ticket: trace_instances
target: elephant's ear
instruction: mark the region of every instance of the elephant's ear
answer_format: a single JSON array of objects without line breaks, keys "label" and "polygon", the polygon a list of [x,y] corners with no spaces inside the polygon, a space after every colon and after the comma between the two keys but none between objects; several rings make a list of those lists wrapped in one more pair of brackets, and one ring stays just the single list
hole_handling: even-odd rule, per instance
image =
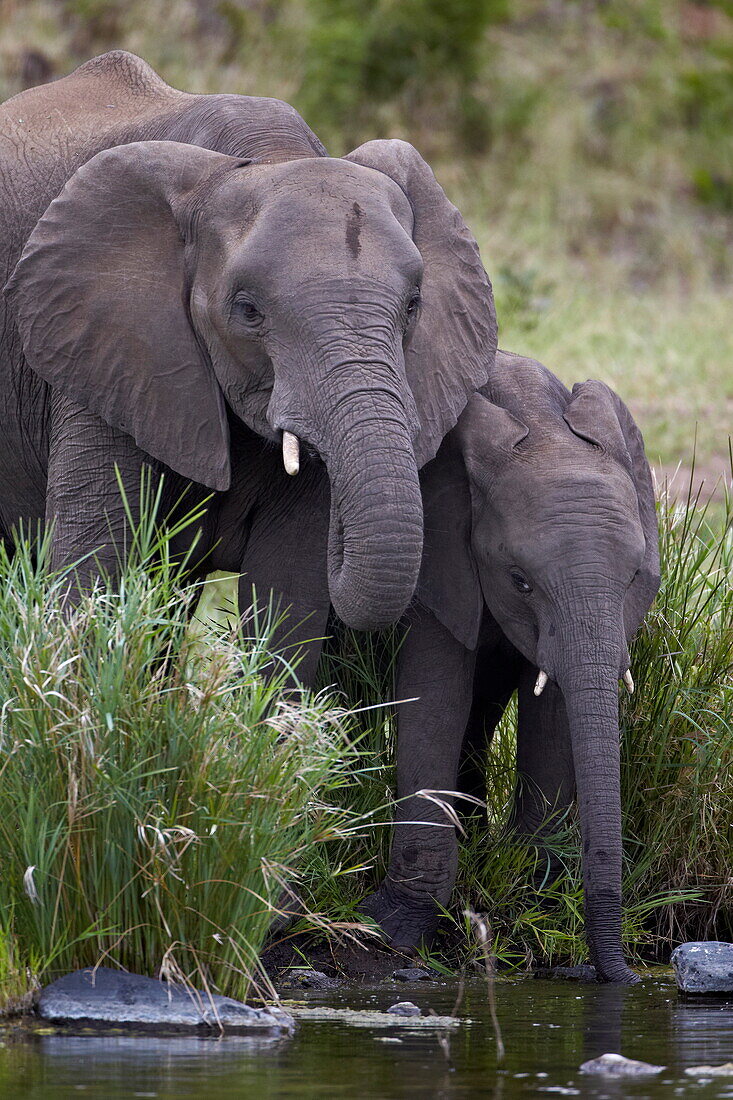
[{"label": "elephant's ear", "polygon": [[483,600],[478,572],[471,548],[471,497],[467,475],[459,454],[449,437],[442,446],[437,457],[424,467],[420,475],[424,514],[424,537],[422,562],[415,598],[430,610],[458,641],[469,649],[476,649],[483,610]]},{"label": "elephant's ear", "polygon": [[654,489],[651,471],[645,453],[642,435],[628,408],[618,395],[606,385],[598,381],[590,380],[573,386],[571,401],[564,412],[564,419],[575,434],[600,447],[625,466],[632,476],[637,492],[639,513],[646,544],[645,556],[641,567],[626,595],[624,615],[626,632],[628,639],[635,633],[656,596],[660,581],[659,536]]},{"label": "elephant's ear", "polygon": [[490,490],[492,482],[501,467],[513,458],[514,450],[529,434],[529,427],[506,409],[494,403],[481,393],[472,395],[459,419],[453,437],[463,457],[470,484],[474,510],[481,508],[483,499]]},{"label": "elephant's ear", "polygon": [[182,209],[190,193],[217,174],[242,166],[245,162],[186,144],[150,141],[106,149],[79,168],[39,220],[5,289],[15,313],[26,358],[31,368],[53,387],[133,437],[141,449],[186,477],[214,489],[227,489],[230,481],[229,437],[224,398],[188,319]]},{"label": "elephant's ear", "polygon": [[398,140],[374,140],[362,145],[344,158],[382,172],[396,182],[410,201],[414,214],[413,238],[424,260],[421,312],[406,354],[407,377],[417,405],[422,430],[415,448],[419,466],[434,457],[445,434],[454,426],[471,393],[486,382],[495,357],[497,342],[497,327],[491,283],[483,267],[478,247],[456,207],[448,200],[427,164],[411,144]]}]

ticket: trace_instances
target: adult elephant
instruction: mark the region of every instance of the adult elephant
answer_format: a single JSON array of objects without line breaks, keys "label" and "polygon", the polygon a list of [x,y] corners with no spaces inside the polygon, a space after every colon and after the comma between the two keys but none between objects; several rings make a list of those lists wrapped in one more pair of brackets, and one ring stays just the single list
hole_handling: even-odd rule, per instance
[{"label": "adult elephant", "polygon": [[[456,834],[441,809],[416,793],[425,789],[484,794],[485,772],[477,779],[476,763],[515,689],[519,700],[517,795],[513,823],[520,832],[540,837],[547,828],[546,812],[566,809],[577,793],[582,838],[586,933],[599,980],[622,983],[638,981],[623,959],[621,943],[621,821],[618,702],[618,682],[622,677],[633,691],[627,644],[651,604],[659,584],[658,534],[652,480],[639,430],[623,402],[605,385],[590,380],[569,391],[540,363],[499,352],[488,385],[473,397],[437,457],[422,473],[426,542],[410,629],[400,652],[396,698],[419,700],[401,705],[398,718],[398,808],[388,876],[361,908],[375,918],[395,947],[413,948],[434,933],[440,907],[448,904],[456,873]],[[462,750],[475,759],[473,765],[458,772]]]},{"label": "adult elephant", "polygon": [[[53,561],[58,565],[82,560],[82,578],[101,566],[114,571],[127,536],[117,477],[135,508],[143,468],[167,475],[163,510],[187,491],[189,504],[212,491],[197,549],[206,566],[239,570],[245,544],[267,528],[270,492],[254,462],[259,437],[280,443],[290,473],[298,468],[299,440],[325,464],[330,485],[327,590],[340,618],[358,628],[372,628],[396,619],[411,599],[422,547],[422,514],[417,469],[432,456],[494,359],[495,327],[490,288],[474,240],[415,149],[401,141],[369,142],[343,159],[332,159],[293,108],[274,100],[225,95],[186,95],[167,86],[142,60],[122,51],[94,59],[60,81],[24,92],[0,108],[0,211],[7,311],[0,321],[0,537],[29,522],[54,520]],[[306,560],[298,591],[326,581]],[[297,494],[273,489],[277,508],[297,507]],[[305,514],[302,551],[308,555],[309,517]],[[318,600],[305,590],[302,607]]]}]

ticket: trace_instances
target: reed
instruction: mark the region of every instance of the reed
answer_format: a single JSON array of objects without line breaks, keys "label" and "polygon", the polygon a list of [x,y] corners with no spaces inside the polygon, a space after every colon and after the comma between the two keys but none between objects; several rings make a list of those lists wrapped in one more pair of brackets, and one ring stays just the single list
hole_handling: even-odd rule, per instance
[{"label": "reed", "polygon": [[168,538],[142,523],[123,573],[115,583],[103,580],[70,611],[64,607],[70,572],[51,573],[46,543],[36,550],[28,540],[0,554],[0,901],[0,980],[29,966],[47,979],[74,968],[100,963],[190,981],[240,997],[265,983],[257,958],[271,924],[296,891],[299,875],[320,844],[333,843],[353,826],[351,814],[338,808],[332,792],[358,772],[358,752],[350,742],[348,716],[326,696],[285,690],[288,667],[270,653],[271,614],[202,643],[207,624],[192,632],[188,625],[203,585],[189,583],[167,554]]}]

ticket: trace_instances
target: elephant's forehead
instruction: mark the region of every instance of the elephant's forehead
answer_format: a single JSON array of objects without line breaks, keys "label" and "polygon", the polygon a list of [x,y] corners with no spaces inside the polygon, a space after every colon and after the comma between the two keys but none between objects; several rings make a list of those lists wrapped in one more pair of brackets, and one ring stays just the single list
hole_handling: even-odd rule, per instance
[{"label": "elephant's forehead", "polygon": [[611,522],[614,517],[626,517],[630,525],[638,519],[636,492],[629,472],[614,460],[605,455],[564,453],[558,448],[554,453],[541,456],[529,456],[518,468],[504,469],[494,483],[492,493],[495,507],[520,526],[530,519],[551,529],[583,521],[583,517],[593,517],[594,524],[599,518]]},{"label": "elephant's forehead", "polygon": [[330,220],[352,216],[356,205],[363,216],[380,219],[390,212],[410,235],[413,228],[413,212],[408,199],[400,187],[388,176],[371,168],[332,158],[308,158],[281,164],[252,166],[232,175],[220,192],[220,198],[232,218],[237,218],[237,195],[247,199],[246,207],[261,212],[268,208],[284,212],[291,211],[294,217],[319,214]]}]

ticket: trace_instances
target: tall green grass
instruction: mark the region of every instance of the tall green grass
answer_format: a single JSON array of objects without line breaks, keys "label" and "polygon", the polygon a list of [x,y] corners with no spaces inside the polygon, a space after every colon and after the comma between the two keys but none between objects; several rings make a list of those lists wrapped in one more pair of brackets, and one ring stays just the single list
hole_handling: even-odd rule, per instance
[{"label": "tall green grass", "polygon": [[[663,580],[657,601],[631,647],[636,693],[621,700],[625,932],[626,949],[635,960],[664,960],[675,943],[695,937],[733,939],[733,500],[711,505],[690,491],[683,501],[674,501],[663,492],[659,508]],[[516,781],[516,706],[510,705],[487,755],[487,825],[469,819],[462,842],[459,877],[452,904],[433,952],[434,960],[461,965],[475,952],[474,939],[464,914],[471,909],[487,914],[494,938],[494,952],[503,965],[526,967],[534,962],[575,963],[585,960],[580,840],[574,813],[559,821],[545,851],[515,838],[507,830]],[[322,675],[346,688],[345,706],[374,701],[374,684],[389,692],[388,672],[396,660],[397,645],[392,634],[381,651],[359,649],[359,638],[342,633]],[[384,871],[388,838],[382,830],[350,844],[349,857],[354,872],[334,897],[335,878],[329,878],[327,905],[342,914],[358,914],[358,898],[373,889]],[[385,794],[393,782],[394,717],[381,712],[378,737],[371,740],[373,771],[360,774],[348,789],[354,812],[382,814]],[[545,874],[549,847],[564,868],[554,882]],[[346,858],[342,843],[330,851],[335,863]],[[320,872],[329,855],[329,847],[319,850]]]},{"label": "tall green grass", "polygon": [[625,824],[628,859],[627,892],[638,897],[665,890],[692,890],[698,897],[658,908],[649,927],[658,941],[667,944],[686,938],[733,938],[733,498],[727,493],[722,506],[701,501],[701,491],[690,491],[681,503],[663,495],[661,532],[662,586],[650,618],[634,643],[633,657],[638,693],[623,702],[623,775],[626,813]]},{"label": "tall green grass", "polygon": [[188,624],[202,585],[187,583],[166,555],[167,541],[150,525],[142,532],[117,583],[102,581],[71,610],[64,605],[71,572],[51,573],[45,544],[34,554],[28,541],[0,555],[0,807],[0,975],[7,984],[30,966],[47,978],[77,967],[99,963],[189,981],[241,997],[264,982],[257,958],[274,917],[294,899],[304,862],[326,841],[333,842],[352,827],[351,814],[338,808],[333,792],[358,769],[357,751],[350,742],[347,716],[324,696],[286,690],[287,667],[269,652],[269,616],[202,646],[200,629],[192,634]]}]

